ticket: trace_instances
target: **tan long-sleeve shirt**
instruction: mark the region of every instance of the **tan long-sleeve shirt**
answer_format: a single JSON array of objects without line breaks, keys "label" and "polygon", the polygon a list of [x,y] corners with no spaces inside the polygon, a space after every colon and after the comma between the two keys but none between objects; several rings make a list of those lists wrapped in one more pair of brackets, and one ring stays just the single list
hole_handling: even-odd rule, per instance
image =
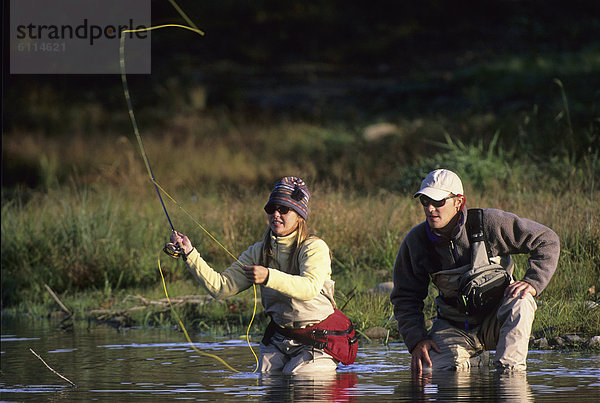
[{"label": "tan long-sleeve shirt", "polygon": [[[299,253],[297,273],[292,273],[288,263],[296,238],[295,232],[287,236],[281,237],[271,236],[271,244],[273,255],[268,264],[269,274],[267,283],[261,285],[261,300],[265,310],[279,326],[298,328],[320,322],[333,312],[334,302],[334,283],[331,279],[331,262],[329,249],[325,242],[318,238],[309,238],[303,244]],[[263,246],[262,240],[251,246],[229,267],[220,273],[211,268],[195,249],[187,257],[188,268],[196,278],[213,297],[219,299],[230,297],[249,288],[253,285],[244,275],[242,265],[260,265]]]}]

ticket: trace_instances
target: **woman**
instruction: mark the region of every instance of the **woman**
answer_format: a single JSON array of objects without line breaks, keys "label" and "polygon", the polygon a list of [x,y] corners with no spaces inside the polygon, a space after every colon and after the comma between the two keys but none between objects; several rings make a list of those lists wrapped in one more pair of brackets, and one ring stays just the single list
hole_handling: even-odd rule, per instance
[{"label": "woman", "polygon": [[322,349],[301,343],[282,334],[278,329],[299,329],[321,322],[335,311],[334,283],[331,279],[331,264],[329,248],[323,240],[308,233],[306,221],[310,194],[302,179],[295,177],[285,177],[276,183],[264,208],[268,219],[268,227],[262,240],[249,247],[231,266],[221,273],[214,271],[203,259],[187,237],[180,233],[173,233],[170,241],[181,246],[188,268],[213,297],[219,299],[235,295],[256,284],[261,286],[261,301],[266,312],[272,320],[260,345],[260,372],[294,374],[336,369],[338,361]]}]

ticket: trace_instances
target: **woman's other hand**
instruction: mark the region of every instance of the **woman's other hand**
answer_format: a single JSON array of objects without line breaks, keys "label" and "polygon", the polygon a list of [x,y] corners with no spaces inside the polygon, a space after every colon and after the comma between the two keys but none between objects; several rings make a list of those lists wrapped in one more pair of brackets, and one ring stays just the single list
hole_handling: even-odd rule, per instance
[{"label": "woman's other hand", "polygon": [[252,266],[243,266],[244,273],[247,279],[253,283],[258,284],[263,284],[267,282],[269,274],[269,269],[263,266],[257,265]]}]

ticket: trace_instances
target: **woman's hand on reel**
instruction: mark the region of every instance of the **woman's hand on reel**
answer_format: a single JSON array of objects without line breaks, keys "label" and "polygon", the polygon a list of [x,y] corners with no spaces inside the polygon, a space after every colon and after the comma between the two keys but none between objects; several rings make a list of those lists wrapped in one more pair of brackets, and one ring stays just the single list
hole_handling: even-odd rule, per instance
[{"label": "woman's hand on reel", "polygon": [[192,251],[193,247],[192,243],[191,242],[187,236],[179,232],[175,231],[173,231],[170,238],[171,243],[175,245],[179,245],[183,251],[186,255],[190,253]]},{"label": "woman's hand on reel", "polygon": [[183,234],[176,231],[173,231],[170,238],[170,242],[165,244],[163,251],[170,256],[174,258],[178,258],[183,255],[184,259],[193,249],[193,246],[190,241],[188,237]]}]

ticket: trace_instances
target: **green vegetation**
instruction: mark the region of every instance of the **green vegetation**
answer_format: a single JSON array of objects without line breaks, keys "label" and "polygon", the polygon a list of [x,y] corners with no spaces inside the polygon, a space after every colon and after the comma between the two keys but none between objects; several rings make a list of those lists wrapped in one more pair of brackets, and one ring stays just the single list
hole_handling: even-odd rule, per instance
[{"label": "green vegetation", "polygon": [[[600,326],[600,309],[591,309],[585,301],[598,301],[598,294],[589,291],[590,287],[600,288],[600,221],[597,214],[599,170],[598,150],[575,159],[555,155],[537,163],[499,145],[497,133],[490,143],[464,143],[447,134],[434,145],[438,152],[404,166],[389,165],[389,174],[381,173],[377,160],[389,158],[379,153],[397,138],[384,138],[374,145],[348,130],[291,122],[241,126],[205,116],[193,118],[212,121],[212,125],[189,123],[195,134],[148,136],[145,140],[159,183],[230,251],[237,255],[260,237],[266,222],[261,210],[271,185],[266,183],[291,172],[305,177],[311,185],[311,228],[331,245],[338,300],[362,332],[372,326],[384,326],[396,334],[387,297],[364,292],[380,282],[390,281],[397,247],[408,230],[423,219],[421,210],[410,194],[427,170],[442,166],[452,168],[464,178],[469,206],[498,207],[538,221],[554,229],[561,236],[562,250],[558,272],[538,300],[540,307],[534,329],[551,333],[580,332],[592,335]],[[2,293],[4,312],[29,313],[37,317],[46,315],[57,306],[43,286],[47,283],[75,313],[76,318],[85,318],[90,310],[109,307],[124,309],[136,304],[128,295],[141,295],[151,300],[164,297],[156,260],[160,257],[171,296],[203,294],[180,261],[172,260],[160,251],[171,232],[134,144],[124,138],[94,138],[92,148],[82,138],[52,139],[23,134],[4,137],[5,148],[12,159],[26,160],[37,155],[42,186],[35,189],[14,188],[3,190],[2,225]],[[250,320],[254,298],[250,290],[231,302],[215,302],[199,306],[187,304],[176,307],[187,325],[204,331],[241,332]],[[166,200],[176,228],[188,234],[209,262],[222,271],[232,258],[203,232],[180,208]],[[151,326],[170,326],[176,323],[167,309],[155,309],[131,314],[127,323]],[[351,152],[362,166],[352,173],[344,169]],[[265,158],[264,155],[298,155],[298,160]],[[266,319],[259,313],[253,331],[259,332]],[[435,315],[431,295],[427,302],[430,316]],[[524,258],[516,260],[521,271],[527,266]],[[362,186],[354,188],[347,184],[356,178]],[[318,170],[328,171],[326,180],[314,180],[325,175]],[[362,177],[350,178],[360,172]]]},{"label": "green vegetation", "polygon": [[[600,269],[600,113],[600,54],[596,3],[500,2],[458,8],[454,2],[425,2],[419,6],[370,6],[366,13],[361,2],[319,2],[311,5],[295,0],[284,6],[277,2],[193,2],[181,5],[207,34],[205,38],[191,40],[180,30],[153,33],[153,75],[127,77],[140,129],[158,182],[235,256],[260,238],[266,224],[262,209],[274,180],[291,173],[305,178],[312,193],[310,227],[331,246],[338,302],[362,331],[382,325],[397,336],[387,297],[365,292],[380,282],[390,281],[396,252],[406,232],[422,220],[422,210],[411,196],[426,173],[437,167],[451,168],[463,178],[469,207],[497,207],[541,222],[558,232],[563,246],[558,269],[547,289],[541,295],[534,330],[552,336],[570,332],[594,334],[600,329]],[[154,301],[164,297],[156,259],[160,257],[171,296],[204,295],[180,261],[171,260],[160,251],[171,232],[142,162],[127,113],[119,77],[9,75],[3,95],[2,206],[2,313],[44,317],[58,307],[43,285],[48,284],[80,320],[99,309],[126,310],[139,305],[138,295]],[[185,325],[206,332],[243,333],[252,314],[253,294],[249,290],[232,301],[177,305]],[[222,271],[232,260],[183,210],[166,199],[176,229],[188,234],[207,260]],[[176,326],[169,309],[129,310],[125,323],[146,326]],[[169,2],[156,2],[152,12],[163,22],[181,22]],[[260,311],[251,332],[259,333],[267,320]],[[434,315],[433,286],[425,305],[430,318]],[[517,257],[518,271],[526,270],[526,258]]]}]

